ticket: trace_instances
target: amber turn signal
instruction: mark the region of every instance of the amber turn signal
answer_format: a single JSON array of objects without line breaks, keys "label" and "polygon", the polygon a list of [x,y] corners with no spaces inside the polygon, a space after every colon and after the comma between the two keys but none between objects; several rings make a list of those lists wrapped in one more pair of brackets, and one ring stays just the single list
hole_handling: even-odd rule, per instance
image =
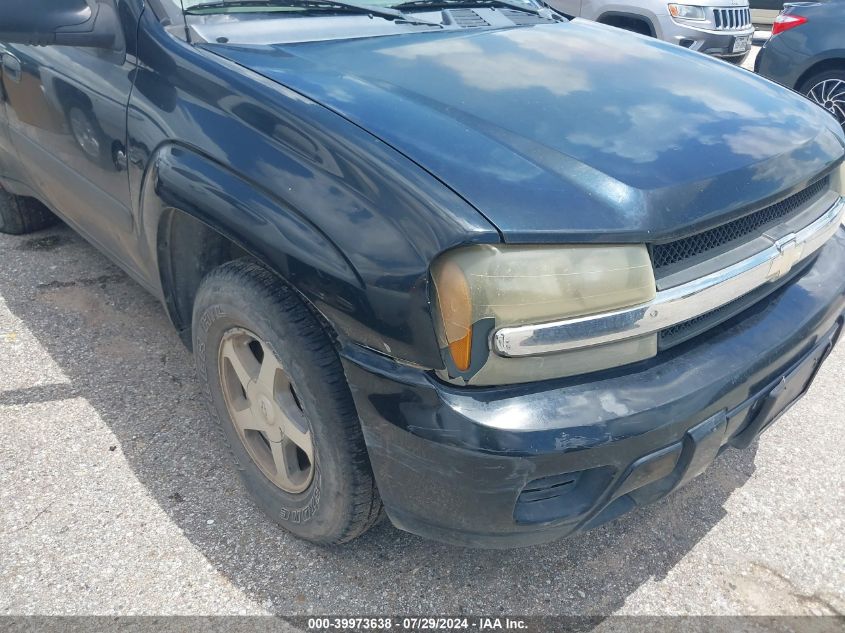
[{"label": "amber turn signal", "polygon": [[471,360],[472,326],[472,305],[469,285],[462,270],[455,262],[446,261],[432,272],[435,289],[437,305],[441,321],[441,334],[447,343],[450,354],[457,369],[464,372],[469,368]]}]

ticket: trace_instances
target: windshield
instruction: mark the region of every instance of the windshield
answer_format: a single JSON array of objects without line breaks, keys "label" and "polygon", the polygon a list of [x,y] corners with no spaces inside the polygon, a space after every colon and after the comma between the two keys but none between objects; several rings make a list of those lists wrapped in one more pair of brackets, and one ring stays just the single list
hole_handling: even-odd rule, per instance
[{"label": "windshield", "polygon": [[[546,7],[542,0],[167,0],[179,9],[183,9],[190,39],[203,42],[269,44],[341,39],[366,36],[371,37],[413,32],[451,30],[469,28],[507,28],[525,24],[525,14],[533,14],[527,25],[553,23],[565,20]],[[467,26],[441,10],[469,7],[476,12],[483,12],[486,16]],[[312,18],[319,17],[326,20],[272,20],[272,26],[268,17]]]},{"label": "windshield", "polygon": [[[228,7],[215,9],[216,12],[225,12],[229,13],[242,12],[261,12],[274,11],[273,7],[244,6],[244,4],[239,4],[238,0],[232,0],[232,6]],[[391,7],[409,4],[407,0],[363,0],[358,4],[376,7]],[[199,5],[209,4],[209,0],[171,0],[179,10],[185,9],[186,11],[190,11],[192,7],[196,7]],[[524,5],[528,8],[536,9],[543,5],[535,0],[509,0],[514,3]],[[463,4],[471,4],[476,3],[483,4],[486,0],[464,0]],[[459,0],[442,0],[442,4],[460,4]],[[438,0],[426,0],[425,3],[435,4],[439,4]],[[225,0],[214,4],[225,4]],[[279,10],[284,7],[276,7],[275,10]]]}]

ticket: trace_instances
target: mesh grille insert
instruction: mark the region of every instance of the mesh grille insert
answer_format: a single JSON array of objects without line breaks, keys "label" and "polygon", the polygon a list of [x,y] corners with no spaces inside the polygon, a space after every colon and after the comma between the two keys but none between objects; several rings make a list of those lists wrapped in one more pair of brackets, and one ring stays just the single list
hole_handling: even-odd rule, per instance
[{"label": "mesh grille insert", "polygon": [[659,333],[661,347],[665,347],[671,345],[676,344],[687,338],[692,333],[699,331],[699,327],[706,324],[711,325],[715,325],[723,315],[729,314],[740,305],[744,305],[748,303],[747,297],[743,297],[711,311],[665,329]]},{"label": "mesh grille insert", "polygon": [[709,230],[665,244],[655,244],[652,248],[653,263],[656,273],[662,269],[720,248],[772,224],[784,219],[800,210],[829,187],[829,175],[799,192],[773,205]]}]

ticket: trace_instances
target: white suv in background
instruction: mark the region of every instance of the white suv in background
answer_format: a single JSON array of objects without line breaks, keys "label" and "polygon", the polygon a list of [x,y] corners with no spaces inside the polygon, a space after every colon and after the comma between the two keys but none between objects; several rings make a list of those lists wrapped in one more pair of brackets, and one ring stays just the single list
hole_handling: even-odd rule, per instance
[{"label": "white suv in background", "polygon": [[697,51],[725,59],[737,64],[742,62],[750,50],[754,31],[748,0],[693,0],[695,4],[669,3],[663,0],[546,0],[551,7],[567,16],[584,18],[615,26],[647,35]]}]

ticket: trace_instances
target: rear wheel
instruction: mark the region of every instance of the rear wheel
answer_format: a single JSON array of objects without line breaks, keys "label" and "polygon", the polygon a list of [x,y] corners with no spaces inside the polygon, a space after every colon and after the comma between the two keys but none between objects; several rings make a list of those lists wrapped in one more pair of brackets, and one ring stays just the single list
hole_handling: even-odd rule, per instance
[{"label": "rear wheel", "polygon": [[0,233],[19,235],[36,231],[47,227],[57,222],[57,218],[41,203],[33,198],[18,196],[11,194],[0,188]]},{"label": "rear wheel", "polygon": [[845,70],[830,70],[816,74],[804,82],[797,90],[833,114],[845,130]]},{"label": "rear wheel", "polygon": [[210,404],[211,413],[245,485],[260,507],[275,521],[299,537],[318,543],[338,543],[348,541],[363,533],[381,518],[381,506],[354,404],[334,345],[323,327],[301,298],[271,273],[251,260],[238,260],[215,269],[203,282],[196,298],[193,321],[195,354],[199,378]]}]

